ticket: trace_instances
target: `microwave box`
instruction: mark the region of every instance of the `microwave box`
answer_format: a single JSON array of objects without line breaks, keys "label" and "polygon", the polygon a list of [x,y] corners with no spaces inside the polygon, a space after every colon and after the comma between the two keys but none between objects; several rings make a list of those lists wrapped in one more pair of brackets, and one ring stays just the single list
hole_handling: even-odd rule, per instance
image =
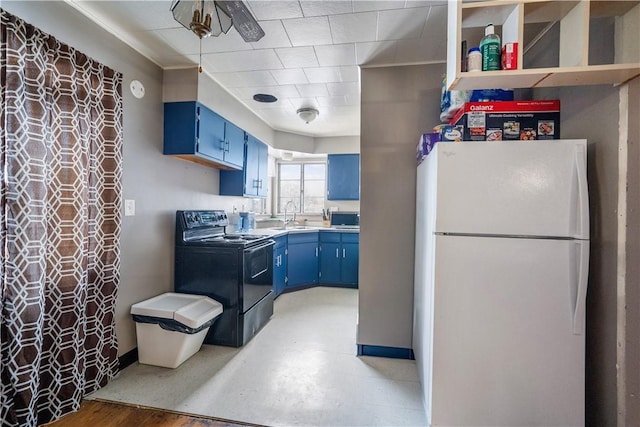
[{"label": "microwave box", "polygon": [[464,126],[464,140],[469,141],[529,140],[541,140],[560,139],[560,100],[542,100],[540,101],[512,101],[490,102],[467,102],[458,112],[451,121],[451,125]]}]

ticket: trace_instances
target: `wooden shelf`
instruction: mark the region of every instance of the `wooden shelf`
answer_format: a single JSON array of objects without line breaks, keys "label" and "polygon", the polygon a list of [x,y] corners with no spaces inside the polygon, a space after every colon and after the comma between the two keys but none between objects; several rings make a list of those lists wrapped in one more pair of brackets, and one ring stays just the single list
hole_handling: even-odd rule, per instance
[{"label": "wooden shelf", "polygon": [[[523,88],[607,84],[621,84],[640,75],[640,50],[637,46],[637,29],[640,24],[640,1],[612,2],[597,0],[493,0],[466,2],[449,1],[447,71],[447,88],[461,90],[500,88]],[[501,42],[518,42],[518,69],[486,72],[461,72],[462,53],[461,40],[477,38],[478,30],[492,22],[501,32]],[[525,24],[545,24],[559,23],[560,34],[557,47],[559,51],[559,62],[557,67],[523,69],[523,38]],[[615,56],[614,63],[602,65],[589,65],[589,43],[591,18],[616,17],[615,34],[611,35],[615,41]],[[467,42],[467,48],[474,47],[474,43]]]}]

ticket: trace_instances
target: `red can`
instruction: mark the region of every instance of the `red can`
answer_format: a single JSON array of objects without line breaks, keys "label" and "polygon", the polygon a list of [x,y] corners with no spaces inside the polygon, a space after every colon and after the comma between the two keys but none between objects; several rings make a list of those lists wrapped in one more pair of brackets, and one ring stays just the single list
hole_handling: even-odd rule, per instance
[{"label": "red can", "polygon": [[512,70],[517,69],[518,45],[518,43],[505,43],[502,49],[502,57],[501,55],[502,69],[505,70]]}]

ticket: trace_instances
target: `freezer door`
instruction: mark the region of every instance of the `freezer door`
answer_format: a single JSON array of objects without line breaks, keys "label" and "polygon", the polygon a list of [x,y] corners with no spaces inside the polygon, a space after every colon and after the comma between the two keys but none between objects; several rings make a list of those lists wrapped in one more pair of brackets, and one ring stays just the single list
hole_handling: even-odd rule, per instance
[{"label": "freezer door", "polygon": [[584,241],[437,236],[435,246],[436,260],[433,272],[434,289],[432,408],[432,426],[584,426],[585,398],[585,336],[583,330],[589,243]]},{"label": "freezer door", "polygon": [[439,144],[431,154],[437,156],[437,215],[435,228],[437,232],[472,234],[567,237],[589,239],[589,219],[586,174],[586,140],[556,140],[529,142],[475,142]]}]

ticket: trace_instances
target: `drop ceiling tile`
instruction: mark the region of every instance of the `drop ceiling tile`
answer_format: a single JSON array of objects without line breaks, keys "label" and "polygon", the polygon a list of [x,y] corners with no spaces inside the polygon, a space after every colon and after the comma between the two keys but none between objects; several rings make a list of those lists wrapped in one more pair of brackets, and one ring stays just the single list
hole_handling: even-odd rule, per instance
[{"label": "drop ceiling tile", "polygon": [[165,69],[178,68],[184,68],[190,66],[197,66],[198,62],[197,56],[171,55],[162,55],[158,57],[158,62],[162,64]]},{"label": "drop ceiling tile", "polygon": [[265,94],[269,94],[273,95],[280,100],[283,99],[295,97],[299,97],[300,95],[295,85],[284,85],[280,86],[257,87],[239,88],[236,89],[241,96],[241,99],[252,99],[254,94],[260,93]]},{"label": "drop ceiling tile", "polygon": [[277,83],[281,85],[288,84],[305,84],[309,82],[302,68],[297,68],[293,69],[289,69],[273,70],[270,71]]},{"label": "drop ceiling tile", "polygon": [[303,13],[305,17],[331,15],[349,13],[353,13],[353,8],[352,1],[341,1],[337,0],[333,1],[321,1],[313,0],[311,1],[300,1]]},{"label": "drop ceiling tile", "polygon": [[309,97],[324,96],[328,96],[327,86],[323,83],[315,83],[317,84],[296,85],[296,86],[301,97]]},{"label": "drop ceiling tile", "polygon": [[447,5],[447,0],[407,0],[405,4],[405,8],[424,7],[432,6],[437,5]]},{"label": "drop ceiling tile", "polygon": [[379,18],[378,23],[377,40],[381,41],[386,40],[391,40],[413,38],[419,38],[421,35],[429,14],[429,7],[425,8],[417,8],[397,10],[382,11],[378,13]]},{"label": "drop ceiling tile", "polygon": [[366,1],[359,1],[353,1],[354,12],[375,11],[393,9],[399,9],[404,8],[404,1],[396,0],[384,1],[380,0]]},{"label": "drop ceiling tile", "polygon": [[361,98],[360,94],[349,94],[351,95],[346,95],[346,105],[360,106],[361,102]]},{"label": "drop ceiling tile", "polygon": [[197,36],[181,27],[180,28],[166,29],[152,31],[152,33],[160,37],[163,41],[165,43],[177,52],[187,54],[198,54],[199,50],[199,40]]},{"label": "drop ceiling tile", "polygon": [[258,24],[264,29],[265,36],[257,42],[250,43],[252,48],[257,49],[291,47],[291,43],[285,30],[281,20],[275,20],[271,21],[262,21]]},{"label": "drop ceiling tile", "polygon": [[246,72],[214,73],[213,74],[214,78],[222,85],[228,88],[236,87],[269,86],[274,86],[278,84],[269,71],[248,71]]},{"label": "drop ceiling tile", "polygon": [[166,42],[163,38],[159,37],[152,31],[139,31],[130,33],[132,42],[136,43],[131,45],[142,53],[163,66],[166,66],[164,59],[170,57],[175,57],[182,54]]},{"label": "drop ceiling tile", "polygon": [[301,97],[299,98],[290,98],[289,100],[294,108],[293,107],[294,112],[301,108],[314,108],[319,109],[320,105],[315,97]]},{"label": "drop ceiling tile", "polygon": [[330,97],[318,97],[317,100],[320,107],[335,106],[340,106],[347,105],[347,98],[344,96],[332,96]]},{"label": "drop ceiling tile", "polygon": [[332,43],[331,32],[328,19],[325,15],[321,17],[315,17],[295,19],[288,19],[283,21],[284,26],[293,46],[300,46],[323,45]]},{"label": "drop ceiling tile", "polygon": [[329,16],[329,20],[333,42],[337,44],[344,43],[376,41],[376,32],[378,12],[367,12],[365,13],[347,14],[341,15]]},{"label": "drop ceiling tile", "polygon": [[[110,27],[114,25],[124,31],[134,31],[173,28],[185,28],[174,19],[170,9],[171,2],[165,1],[142,2],[136,1],[131,1],[123,2],[115,8],[112,2],[107,1],[101,2],[87,1],[89,2],[82,2],[81,8],[89,12],[101,22],[107,23]],[[140,19],[153,16],[153,19]]]},{"label": "drop ceiling tile", "polygon": [[356,65],[356,61],[355,44],[351,43],[350,44],[346,44],[323,46],[315,46],[315,50],[318,58],[318,62],[320,66]]},{"label": "drop ceiling tile", "polygon": [[350,82],[359,81],[360,77],[359,68],[356,66],[342,66],[340,68],[341,82]]},{"label": "drop ceiling tile", "polygon": [[243,71],[262,70],[277,69],[282,68],[282,64],[274,51],[269,48],[264,50],[254,50],[235,52],[203,54],[203,61],[211,72],[222,72]]},{"label": "drop ceiling tile", "polygon": [[337,96],[358,94],[360,91],[360,87],[359,83],[355,82],[347,82],[345,83],[328,83],[326,84],[328,91],[331,96]]},{"label": "drop ceiling tile", "polygon": [[[226,34],[222,34],[217,37],[209,37],[202,40],[202,53],[210,53],[231,52],[243,50],[251,50],[252,48],[251,44],[244,41],[238,32],[232,27]],[[195,35],[191,34],[194,38]]]},{"label": "drop ceiling tile", "polygon": [[307,47],[281,48],[275,50],[285,68],[317,67],[319,64],[313,47]]},{"label": "drop ceiling tile", "polygon": [[310,83],[319,83],[338,82],[342,81],[339,67],[318,67],[314,68],[305,68],[304,71]]},{"label": "drop ceiling tile", "polygon": [[247,103],[249,107],[253,109],[260,110],[280,109],[289,111],[294,108],[289,98],[283,98],[276,101],[277,102],[269,103],[264,103],[258,102],[252,99]]},{"label": "drop ceiling tile", "polygon": [[385,41],[381,42],[376,42],[356,43],[357,63],[359,65],[371,65],[392,64],[396,56],[397,42],[395,41]]},{"label": "drop ceiling tile", "polygon": [[302,17],[302,11],[298,1],[280,1],[272,0],[268,1],[260,0],[249,0],[248,3],[252,11],[254,16],[258,21],[269,20],[285,19]]}]

